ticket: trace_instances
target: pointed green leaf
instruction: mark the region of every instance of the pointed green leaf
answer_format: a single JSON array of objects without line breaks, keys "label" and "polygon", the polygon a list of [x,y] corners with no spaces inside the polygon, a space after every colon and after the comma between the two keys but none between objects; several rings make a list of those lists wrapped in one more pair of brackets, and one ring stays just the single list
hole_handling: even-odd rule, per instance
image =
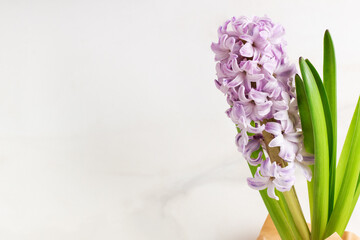
[{"label": "pointed green leaf", "polygon": [[334,124],[332,125],[336,126],[337,120],[337,105],[336,82],[336,65],[335,52],[333,42],[330,34],[328,30],[327,29],[324,35],[324,49],[323,70],[324,84],[326,91],[328,95],[330,108],[331,108],[332,119]]},{"label": "pointed green leaf", "polygon": [[354,131],[347,163],[341,186],[337,200],[332,214],[329,220],[326,231],[325,237],[330,236],[333,232],[337,232],[341,236],[344,232],[349,219],[349,215],[351,214],[352,202],[353,202],[356,188],[360,171],[360,132],[359,103],[357,106],[357,111],[356,122]]},{"label": "pointed green leaf", "polygon": [[335,184],[336,178],[335,174],[337,149],[337,104],[336,81],[336,65],[335,52],[333,42],[330,34],[328,30],[326,30],[324,36],[324,43],[323,73],[324,87],[325,87],[329,102],[329,106],[331,114],[332,126],[332,153],[330,156],[330,187],[331,185],[330,194],[330,200],[334,199],[330,204],[329,211],[335,203]]},{"label": "pointed green leaf", "polygon": [[336,81],[336,65],[335,52],[333,42],[330,34],[327,29],[324,35],[324,48],[323,71],[324,85],[328,97],[331,115],[333,130],[333,153],[336,157],[337,139],[337,104]]},{"label": "pointed green leaf", "polygon": [[335,201],[337,200],[337,196],[338,196],[345,172],[349,155],[351,146],[351,143],[353,138],[358,112],[359,106],[359,102],[358,102],[354,113],[349,127],[348,130],[347,136],[346,136],[340,156],[338,164],[336,171],[337,177],[336,175],[335,194]]},{"label": "pointed green leaf", "polygon": [[351,207],[350,212],[348,216],[348,223],[354,210],[356,205],[359,198],[360,192],[360,175],[359,175],[356,188],[354,196]]},{"label": "pointed green leaf", "polygon": [[314,196],[316,196],[313,200],[313,210],[312,225],[317,227],[312,229],[312,239],[322,239],[324,234],[328,218],[329,181],[329,153],[327,132],[326,123],[323,105],[318,87],[315,79],[309,67],[302,57],[299,61],[302,77],[304,81],[306,95],[308,100],[311,119],[313,127],[314,139],[314,151],[315,159],[313,180],[314,182]]},{"label": "pointed green leaf", "polygon": [[331,112],[328,98],[327,93],[324,86],[319,74],[318,73],[315,68],[307,58],[306,62],[311,70],[317,84],[320,94],[322,100],[325,117],[327,128],[328,137],[329,153],[329,157],[330,161],[329,166],[329,174],[330,179],[329,190],[329,213],[328,217],[330,217],[334,204],[335,187],[336,169],[336,139],[333,138],[334,131]]},{"label": "pointed green leaf", "polygon": [[[311,121],[310,111],[305,90],[304,84],[299,75],[296,74],[295,79],[297,100],[299,111],[301,122],[302,130],[304,138],[303,143],[304,141],[304,145],[305,151],[311,154],[314,154],[314,146],[313,127]],[[308,188],[309,203],[310,209],[310,215],[312,219],[313,213],[313,181],[309,182],[307,182]],[[313,173],[313,166],[310,166],[310,167]]]},{"label": "pointed green leaf", "polygon": [[341,185],[343,180],[350,151],[351,143],[353,138],[355,127],[357,117],[357,113],[359,106],[359,102],[358,102],[350,124],[348,132],[345,139],[344,145],[341,152],[338,165],[336,169],[336,174],[335,195],[335,200],[336,200],[340,190]]},{"label": "pointed green leaf", "polygon": [[314,146],[313,127],[311,121],[310,111],[305,91],[305,87],[299,75],[296,74],[295,79],[296,87],[297,101],[300,115],[302,130],[304,138],[304,146],[307,153],[313,154],[314,152]]},{"label": "pointed green leaf", "polygon": [[[350,152],[351,142],[353,137],[358,111],[359,105],[359,101],[358,101],[348,132],[345,141],[341,154],[339,162],[337,169],[336,188],[336,194],[335,198],[338,194],[342,181],[345,171],[348,157]],[[359,175],[356,188],[351,207],[348,217],[348,223],[358,200],[360,193],[360,173]]]}]

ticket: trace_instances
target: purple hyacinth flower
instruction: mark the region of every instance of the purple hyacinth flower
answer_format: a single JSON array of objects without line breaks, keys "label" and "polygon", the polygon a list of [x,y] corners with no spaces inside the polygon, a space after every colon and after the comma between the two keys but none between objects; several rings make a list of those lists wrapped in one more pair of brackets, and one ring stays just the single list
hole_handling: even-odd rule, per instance
[{"label": "purple hyacinth flower", "polygon": [[[294,184],[294,166],[301,168],[307,180],[311,181],[311,172],[309,165],[313,164],[313,157],[306,154],[302,146],[302,139],[301,126],[296,99],[294,77],[296,72],[295,65],[288,62],[288,57],[285,50],[286,42],[284,38],[285,30],[281,25],[273,23],[269,17],[258,17],[248,18],[243,16],[238,18],[234,17],[218,28],[218,42],[212,44],[211,48],[215,54],[217,78],[214,83],[220,91],[226,95],[226,99],[230,107],[226,113],[236,125],[239,130],[235,140],[238,149],[250,165],[256,166],[261,165],[255,177],[247,181],[251,187],[261,189],[268,188],[268,195],[276,199],[274,188],[284,192]],[[273,135],[268,147],[280,147],[279,157],[286,161],[287,167],[282,168],[274,163],[264,162],[262,158],[268,155],[263,136],[263,130]],[[260,149],[261,151],[254,158],[253,153]]]},{"label": "purple hyacinth flower", "polygon": [[269,144],[270,147],[280,147],[280,151],[279,156],[286,161],[290,162],[294,161],[297,153],[299,149],[299,145],[302,141],[302,134],[299,132],[295,132],[294,129],[283,129],[280,123],[272,122],[267,122],[264,130],[274,135],[275,137]]},{"label": "purple hyacinth flower", "polygon": [[262,190],[267,188],[268,196],[277,200],[279,199],[275,194],[275,188],[282,192],[289,191],[294,184],[295,180],[293,164],[283,168],[275,163],[271,163],[268,157],[261,165],[257,170],[253,178],[248,178],[247,180],[250,187],[257,190]]}]

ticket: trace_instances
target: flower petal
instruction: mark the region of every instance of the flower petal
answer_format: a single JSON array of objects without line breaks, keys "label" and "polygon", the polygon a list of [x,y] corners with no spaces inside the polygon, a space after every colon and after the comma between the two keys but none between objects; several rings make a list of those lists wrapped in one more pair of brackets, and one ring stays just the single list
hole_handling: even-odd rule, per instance
[{"label": "flower petal", "polygon": [[263,79],[264,79],[264,74],[247,74],[247,78],[246,76],[247,80],[249,80],[251,82],[257,82]]},{"label": "flower petal", "polygon": [[306,156],[302,155],[303,157],[302,162],[307,165],[313,165],[314,163],[314,156]]},{"label": "flower petal", "polygon": [[257,140],[250,140],[247,145],[246,144],[245,151],[243,153],[246,158],[250,158],[251,154],[255,151],[259,149],[260,145],[260,142]]},{"label": "flower petal", "polygon": [[273,177],[272,173],[271,172],[271,164],[270,159],[268,156],[261,164],[260,169],[262,176],[267,177]]},{"label": "flower petal", "polygon": [[248,127],[248,131],[252,133],[259,134],[263,132],[265,128],[265,125],[264,124],[254,127],[250,125]]},{"label": "flower petal", "polygon": [[270,141],[269,146],[270,147],[278,147],[283,145],[284,143],[284,139],[282,135],[280,135],[276,136],[273,140]]},{"label": "flower petal", "polygon": [[251,101],[246,97],[245,92],[245,86],[243,85],[241,85],[238,90],[238,96],[240,101],[245,102],[245,103]]},{"label": "flower petal", "polygon": [[250,187],[256,190],[262,190],[266,188],[267,186],[267,182],[265,182],[257,178],[247,178],[247,182]]},{"label": "flower petal", "polygon": [[303,138],[303,137],[302,133],[298,132],[294,132],[292,133],[286,133],[285,136],[286,140],[296,143],[298,143],[302,142]]},{"label": "flower petal", "polygon": [[274,118],[277,120],[290,120],[289,117],[288,112],[286,111],[279,111],[275,113],[274,114]]},{"label": "flower petal", "polygon": [[277,136],[281,134],[282,128],[280,124],[275,122],[267,122],[265,126],[265,131],[274,135],[275,136]]},{"label": "flower petal", "polygon": [[255,178],[247,178],[247,182],[250,187],[256,190],[262,190],[266,188],[268,184],[269,180],[269,178],[267,177],[262,177],[259,173],[259,168],[258,168],[256,173],[254,177]]},{"label": "flower petal", "polygon": [[257,157],[253,159],[254,158],[249,157],[247,160],[250,165],[255,166],[259,165],[263,160],[262,159],[263,152],[261,151],[259,152]]},{"label": "flower petal", "polygon": [[253,56],[254,52],[252,45],[248,42],[246,44],[242,46],[240,50],[240,54],[245,57],[249,57],[249,58]]},{"label": "flower petal", "polygon": [[278,200],[280,199],[276,196],[275,191],[275,185],[273,183],[269,183],[271,184],[268,184],[267,193],[269,197],[274,199]]},{"label": "flower petal", "polygon": [[289,191],[294,184],[294,178],[290,177],[288,178],[278,178],[273,180],[272,183],[275,185],[276,189],[280,191],[281,192]]},{"label": "flower petal", "polygon": [[257,103],[264,103],[267,99],[268,93],[264,92],[261,92],[256,90],[252,88],[249,93],[249,98],[253,100]]},{"label": "flower petal", "polygon": [[244,79],[241,74],[238,74],[233,80],[229,81],[226,85],[227,87],[232,88],[240,85],[244,80]]},{"label": "flower petal", "polygon": [[260,103],[256,104],[256,106],[257,114],[263,117],[264,116],[266,116],[269,112],[270,114],[272,103],[271,101],[268,101],[264,103]]}]

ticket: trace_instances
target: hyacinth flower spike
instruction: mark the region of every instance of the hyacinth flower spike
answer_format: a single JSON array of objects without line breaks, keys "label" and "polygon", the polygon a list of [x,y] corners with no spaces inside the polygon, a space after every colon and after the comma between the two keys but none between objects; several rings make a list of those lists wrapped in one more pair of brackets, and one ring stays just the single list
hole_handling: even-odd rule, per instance
[{"label": "hyacinth flower spike", "polygon": [[283,37],[285,32],[282,26],[274,23],[267,17],[256,17],[252,18],[240,17],[229,20],[218,29],[219,39],[218,43],[213,43],[211,47],[215,54],[217,77],[215,84],[218,89],[226,95],[230,107],[226,112],[228,116],[235,124],[239,133],[236,137],[236,143],[240,151],[248,162],[254,177],[248,179],[249,186],[260,191],[261,195],[280,234],[285,239],[310,239],[310,234],[293,186],[295,182],[294,170],[297,166],[301,166],[306,174],[307,179],[311,180],[311,171],[308,165],[313,163],[311,155],[303,156],[303,148],[300,118],[297,109],[294,77],[296,72],[295,65],[289,62],[285,49],[286,43]]}]

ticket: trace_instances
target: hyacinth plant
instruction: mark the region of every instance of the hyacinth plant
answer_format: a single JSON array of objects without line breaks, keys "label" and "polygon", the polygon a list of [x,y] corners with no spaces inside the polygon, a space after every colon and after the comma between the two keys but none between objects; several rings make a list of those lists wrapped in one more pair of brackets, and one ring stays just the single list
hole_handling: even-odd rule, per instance
[{"label": "hyacinth plant", "polygon": [[[299,63],[301,77],[297,73],[296,66],[289,62],[285,48],[284,29],[281,25],[273,23],[268,17],[233,17],[218,28],[218,42],[212,44],[211,48],[215,55],[217,78],[215,82],[216,87],[226,95],[227,102],[230,106],[226,113],[236,126],[238,133],[235,138],[236,145],[248,163],[252,176],[246,180],[251,188],[258,190],[282,239],[324,239],[336,232],[341,236],[344,232],[360,193],[360,136],[359,103],[357,106],[338,163],[336,159],[337,135],[336,80],[335,52],[329,31],[325,32],[324,47],[323,80],[309,60],[300,58]],[[308,183],[308,189],[312,228],[310,232],[294,189],[296,167],[301,169]]]}]

